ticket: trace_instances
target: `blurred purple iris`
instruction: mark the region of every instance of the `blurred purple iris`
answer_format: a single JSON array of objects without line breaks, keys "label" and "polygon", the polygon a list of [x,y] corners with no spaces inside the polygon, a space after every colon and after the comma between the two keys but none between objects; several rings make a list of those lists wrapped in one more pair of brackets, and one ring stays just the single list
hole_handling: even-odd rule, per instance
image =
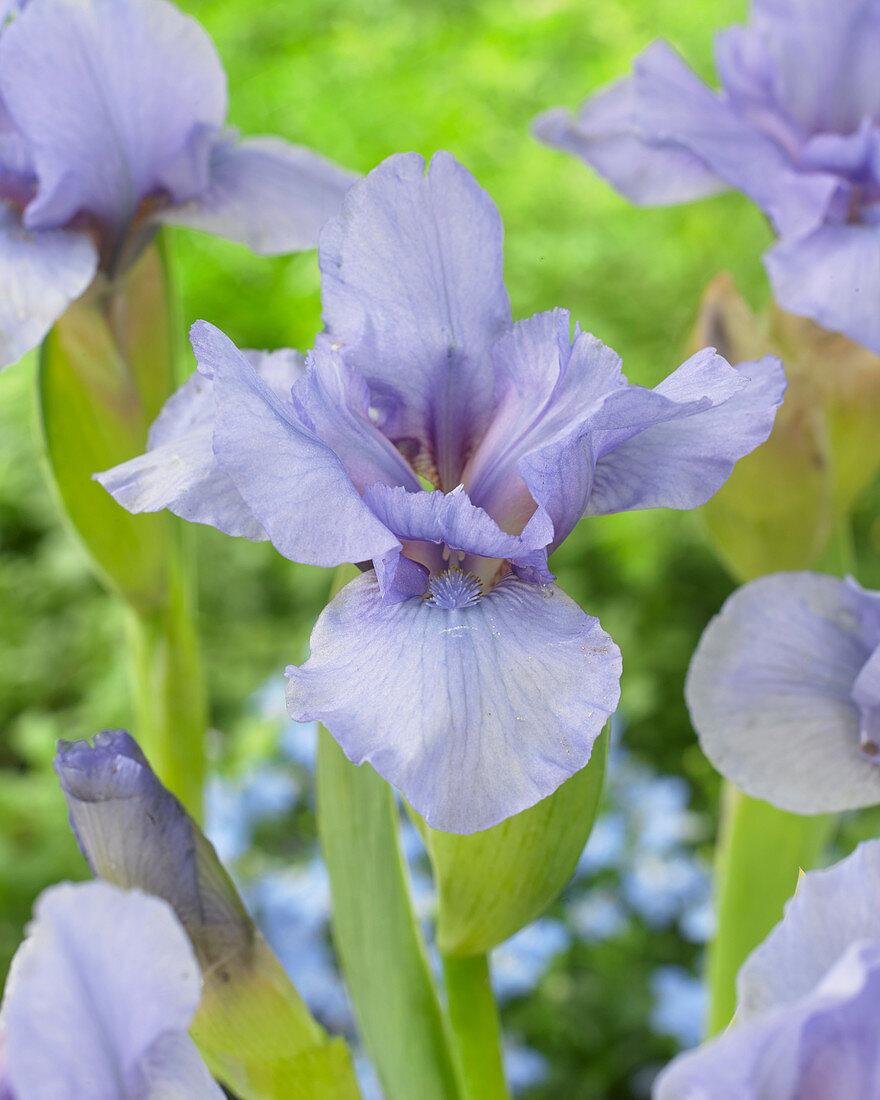
[{"label": "blurred purple iris", "polygon": [[[269,136],[242,140],[225,127],[227,96],[225,74],[212,42],[200,25],[164,0],[31,0],[26,4],[0,2],[0,366],[6,365],[37,344],[70,302],[82,294],[98,272],[111,277],[124,271],[163,222],[196,227],[246,244],[257,253],[278,253],[315,246],[322,223],[337,210],[353,176],[309,151]],[[3,26],[10,8],[24,8]]]},{"label": "blurred purple iris", "polygon": [[775,574],[752,581],[735,591],[704,632],[689,669],[686,686],[687,702],[702,748],[719,771],[748,794],[800,814],[835,812],[880,803],[880,593],[862,589],[854,580],[804,572]]},{"label": "blurred purple iris", "polygon": [[535,132],[541,140],[579,156],[634,202],[647,205],[686,202],[732,187],[748,195],[769,217],[780,239],[764,257],[776,298],[782,306],[880,351],[880,98],[877,63],[880,52],[880,0],[753,0],[749,25],[731,27],[716,36],[715,60],[722,87],[719,93],[705,87],[667,43],[656,41],[636,59],[632,77],[609,86],[588,99],[574,118],[559,108],[536,119]]},{"label": "blurred purple iris", "polygon": [[13,960],[0,1014],[0,1096],[5,1100],[138,1100],[148,1097],[179,1096],[199,1100],[222,1100],[224,1093],[213,1080],[187,1032],[202,996],[200,971],[185,932],[165,902],[136,891],[126,891],[103,881],[53,886],[39,897],[26,939]]},{"label": "blurred purple iris", "polygon": [[796,896],[788,903],[784,918],[746,961],[737,976],[738,1002],[734,1023],[723,1035],[693,1052],[678,1057],[658,1078],[653,1091],[654,1100],[844,1100],[875,1100],[880,1090],[880,937],[877,916],[880,905],[880,841],[863,843],[851,856],[828,870],[808,873],[802,880]]},{"label": "blurred purple iris", "polygon": [[618,355],[557,310],[514,323],[503,279],[502,225],[494,203],[449,154],[437,153],[428,167],[416,153],[392,156],[350,190],[341,216],[329,222],[319,243],[325,329],[304,368],[294,359],[243,354],[216,328],[199,321],[192,332],[199,372],[172,398],[154,426],[148,453],[107,472],[98,479],[131,512],[165,508],[233,534],[267,538],[291,560],[329,567],[353,561],[365,570],[335,597],[314,627],[309,661],[288,669],[290,714],[298,721],[322,721],[354,763],[369,761],[436,828],[463,834],[487,828],[541,800],[588,762],[594,741],[619,700],[620,652],[605,632],[554,584],[546,559],[583,516],[659,506],[688,509],[704,503],[728,477],[735,462],[767,437],[785,386],[781,365],[770,358],[734,369],[710,349],[699,352],[653,391],[627,383]]}]

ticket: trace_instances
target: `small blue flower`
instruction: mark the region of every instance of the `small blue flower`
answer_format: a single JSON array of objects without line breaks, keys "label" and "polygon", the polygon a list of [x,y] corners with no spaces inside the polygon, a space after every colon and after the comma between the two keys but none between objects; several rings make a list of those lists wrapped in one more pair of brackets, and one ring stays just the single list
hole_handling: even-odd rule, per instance
[{"label": "small blue flower", "polygon": [[745,962],[738,975],[738,1005],[733,1025],[721,1036],[693,1052],[677,1057],[655,1082],[653,1100],[817,1100],[876,1100],[880,1068],[880,938],[877,915],[880,904],[880,841],[862,843],[854,854],[828,870],[807,873],[781,922]]},{"label": "small blue flower", "polygon": [[589,761],[593,743],[619,700],[620,652],[606,633],[555,585],[546,560],[583,516],[659,506],[692,509],[712,496],[741,457],[767,438],[785,386],[781,365],[771,358],[733,368],[708,348],[691,358],[653,391],[627,383],[618,355],[557,310],[514,323],[503,279],[502,224],[491,199],[450,155],[438,152],[428,167],[417,154],[394,155],[351,188],[341,216],[328,222],[319,247],[325,327],[302,373],[293,361],[270,377],[266,361],[248,358],[214,327],[199,321],[191,333],[200,374],[173,397],[155,425],[148,452],[99,476],[101,483],[132,513],[167,507],[188,519],[252,538],[267,537],[289,559],[329,567],[352,561],[364,570],[332,600],[313,629],[310,660],[287,669],[291,717],[324,723],[353,763],[370,762],[434,828],[462,834],[484,829],[540,801]]},{"label": "small blue flower", "polygon": [[124,271],[163,223],[190,226],[244,243],[257,253],[278,253],[313,247],[323,222],[337,211],[353,176],[306,149],[267,136],[242,140],[226,128],[227,94],[225,75],[213,45],[201,26],[165,0],[32,0],[4,27],[9,2],[0,6],[0,368],[36,345],[70,302],[82,295],[98,271],[112,278]]},{"label": "small blue flower", "polygon": [[0,1040],[0,1096],[14,1100],[138,1100],[148,1096],[185,1096],[194,1100],[222,1100],[224,1093],[212,1079],[188,1033],[202,995],[200,970],[186,935],[167,903],[136,891],[125,891],[103,881],[55,886],[40,895],[26,939],[13,960],[3,1001],[0,1029],[6,1041]]},{"label": "small blue flower", "polygon": [[583,104],[576,119],[560,108],[543,114],[535,123],[536,136],[585,160],[633,202],[647,205],[686,202],[732,187],[745,193],[768,215],[781,240],[764,256],[776,298],[782,306],[880,351],[880,312],[873,306],[880,295],[880,102],[875,66],[880,44],[880,0],[753,0],[749,25],[724,29],[715,40],[715,60],[722,87],[718,94],[703,85],[671,47],[658,40],[635,60],[633,76],[599,91]]},{"label": "small blue flower", "polygon": [[752,581],[735,591],[705,631],[693,657],[686,682],[686,695],[692,721],[705,754],[721,773],[748,794],[795,813],[808,814],[840,811],[880,803],[880,593],[863,590],[854,580],[803,572],[775,574]]}]

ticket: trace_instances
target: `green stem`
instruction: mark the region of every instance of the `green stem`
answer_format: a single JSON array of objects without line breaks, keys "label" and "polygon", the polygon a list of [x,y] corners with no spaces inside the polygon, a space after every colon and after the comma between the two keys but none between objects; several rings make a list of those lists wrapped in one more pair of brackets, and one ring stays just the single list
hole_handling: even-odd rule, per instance
[{"label": "green stem", "polygon": [[497,1008],[491,986],[487,954],[460,957],[443,955],[443,967],[453,1039],[453,1048],[465,1100],[506,1100],[509,1096],[504,1077],[501,1049],[501,1033]]},{"label": "green stem", "polygon": [[155,771],[197,821],[201,820],[205,760],[204,743],[207,710],[194,603],[194,561],[189,549],[189,533],[178,526],[168,544],[168,600],[163,608],[152,612],[130,608],[130,638],[137,736]]},{"label": "green stem", "polygon": [[838,521],[818,566],[818,571],[830,573],[840,576],[857,573],[856,553],[850,516],[844,516]]},{"label": "green stem", "polygon": [[720,831],[716,854],[716,894],[717,930],[709,949],[708,980],[710,1001],[707,1029],[710,1036],[724,1029],[732,1019],[736,1005],[735,975],[747,956],[766,936],[782,916],[784,904],[794,894],[800,869],[808,870],[814,866],[827,843],[834,823],[833,816],[802,817],[779,810],[767,803],[748,798],[725,781],[723,794]]}]

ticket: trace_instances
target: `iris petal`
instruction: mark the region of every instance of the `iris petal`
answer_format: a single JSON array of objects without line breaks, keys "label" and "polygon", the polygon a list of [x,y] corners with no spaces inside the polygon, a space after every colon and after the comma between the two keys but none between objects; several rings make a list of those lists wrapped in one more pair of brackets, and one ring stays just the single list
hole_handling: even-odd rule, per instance
[{"label": "iris petal", "polygon": [[384,601],[372,571],[347,584],[323,612],[311,637],[311,656],[304,666],[287,668],[289,713],[298,721],[321,720],[354,763],[368,762],[397,788],[434,829],[468,834],[490,827],[546,797],[589,761],[592,746],[619,700],[620,653],[607,634],[556,586],[535,586],[509,577],[477,602],[451,611],[418,598],[391,605]]},{"label": "iris petal", "polygon": [[54,323],[72,301],[79,297],[91,282],[97,269],[98,255],[90,237],[87,233],[55,230],[29,231],[22,226],[18,212],[0,202],[0,368],[5,367],[39,344]]},{"label": "iris petal", "polygon": [[341,209],[343,197],[356,176],[309,150],[272,137],[249,138],[237,143],[233,137],[216,142],[211,150],[208,181],[204,193],[186,203],[167,208],[158,214],[159,221],[192,227],[243,243],[258,254],[275,254],[316,247],[323,224]]},{"label": "iris petal", "polygon": [[509,299],[503,282],[502,223],[491,198],[448,153],[436,153],[426,171],[424,159],[413,153],[389,157],[347,193],[343,214],[325,227],[319,248],[324,322],[333,338],[343,344],[347,364],[362,374],[371,388],[385,434],[407,449],[418,470],[448,490],[458,485],[463,465],[491,415],[494,385],[490,347],[511,322]]},{"label": "iris petal", "polygon": [[796,813],[834,812],[880,803],[880,768],[860,753],[860,712],[852,697],[854,683],[870,654],[861,634],[859,598],[852,588],[836,578],[808,573],[787,573],[761,578],[738,589],[705,631],[691,663],[685,687],[692,720],[704,751],[719,771],[748,794]]},{"label": "iris petal", "polygon": [[8,1077],[15,1095],[40,1100],[134,1100],[150,1094],[153,1084],[188,1085],[186,1095],[194,1100],[221,1100],[223,1093],[203,1066],[187,1033],[201,996],[200,972],[186,936],[166,903],[135,891],[128,892],[98,881],[53,887],[41,896],[27,940],[14,959],[3,1010],[9,1050]]}]

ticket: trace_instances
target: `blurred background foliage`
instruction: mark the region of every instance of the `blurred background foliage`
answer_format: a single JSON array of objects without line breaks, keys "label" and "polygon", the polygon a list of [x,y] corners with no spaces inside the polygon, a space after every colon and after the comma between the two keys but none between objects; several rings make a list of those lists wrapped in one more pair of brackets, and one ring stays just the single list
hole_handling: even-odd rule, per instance
[{"label": "blurred background foliage", "polygon": [[[633,55],[656,36],[670,40],[710,79],[712,32],[745,16],[745,0],[268,0],[190,0],[183,4],[211,32],[228,71],[232,122],[248,133],[279,133],[363,172],[394,151],[450,149],[477,177],[497,202],[506,226],[506,274],[516,317],[560,305],[621,354],[630,380],[653,386],[682,361],[702,290],[717,270],[729,269],[753,307],[765,303],[768,289],[759,258],[771,237],[759,213],[738,194],[669,210],[635,211],[577,162],[539,146],[529,135],[530,118],[550,105],[576,106],[588,92],[627,70]],[[700,915],[714,834],[717,779],[697,748],[681,695],[685,669],[700,631],[733,586],[702,537],[699,515],[658,512],[595,519],[582,524],[552,562],[563,587],[607,628],[625,653],[617,775],[577,880],[547,920],[495,968],[520,977],[501,989],[507,1030],[519,1049],[519,1081],[527,1096],[573,1100],[646,1096],[651,1075],[682,1043],[696,1040],[700,1007],[694,979],[709,926]],[[51,881],[86,873],[69,831],[50,765],[55,739],[87,738],[100,728],[128,724],[130,712],[122,614],[92,577],[83,554],[59,521],[43,473],[34,413],[34,365],[32,356],[0,376],[0,977],[4,974],[36,893]],[[314,833],[306,754],[277,747],[284,720],[282,666],[306,656],[308,632],[326,597],[330,575],[281,560],[268,544],[241,543],[199,527],[200,623],[212,705],[212,817],[218,843],[251,889],[252,905],[272,924],[266,882],[285,885],[287,922],[276,935],[296,981],[328,953],[323,939],[307,959],[284,949],[308,923],[324,938],[324,925],[308,916],[326,886],[308,877]],[[181,356],[190,371],[184,328],[198,317],[217,323],[241,346],[309,348],[321,321],[316,254],[265,260],[211,238],[179,231],[171,241],[182,302]],[[862,582],[880,588],[880,524],[869,500],[856,518]],[[311,1001],[330,1023],[345,1027],[346,1011],[323,1006],[318,978]]]}]

